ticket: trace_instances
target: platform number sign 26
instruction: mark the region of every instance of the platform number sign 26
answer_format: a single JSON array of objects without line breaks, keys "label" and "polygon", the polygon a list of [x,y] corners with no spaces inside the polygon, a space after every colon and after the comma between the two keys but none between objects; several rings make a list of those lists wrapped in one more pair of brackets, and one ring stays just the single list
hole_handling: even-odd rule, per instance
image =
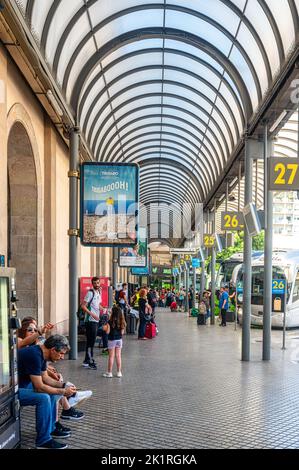
[{"label": "platform number sign 26", "polygon": [[221,215],[221,230],[225,231],[229,231],[244,230],[244,217],[242,212],[222,212]]},{"label": "platform number sign 26", "polygon": [[208,248],[213,247],[214,247],[215,243],[215,236],[213,235],[208,234],[204,234],[204,246]]},{"label": "platform number sign 26", "polygon": [[282,190],[297,191],[299,190],[299,159],[295,158],[285,158],[271,157],[268,161],[268,186],[269,190],[278,191]]}]

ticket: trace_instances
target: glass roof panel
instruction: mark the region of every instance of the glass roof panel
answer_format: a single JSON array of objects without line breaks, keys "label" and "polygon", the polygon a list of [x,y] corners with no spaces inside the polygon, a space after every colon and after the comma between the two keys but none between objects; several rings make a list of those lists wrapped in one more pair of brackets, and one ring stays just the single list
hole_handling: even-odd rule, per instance
[{"label": "glass roof panel", "polygon": [[[150,69],[142,71],[133,73],[121,79],[116,81],[116,83],[109,87],[109,91],[112,96],[119,92],[119,91],[124,89],[133,84],[142,83],[151,80],[162,80],[162,69]],[[140,88],[136,88],[137,91]],[[111,82],[108,82],[108,86],[109,84]]]},{"label": "glass roof panel", "polygon": [[198,94],[197,95],[196,90],[193,92],[183,87],[179,86],[180,84],[175,85],[171,85],[166,83],[163,89],[164,93],[169,93],[175,95],[177,94],[179,97],[183,97],[190,101],[194,100],[194,102],[198,105],[202,107],[208,112],[210,112],[212,108],[212,105],[205,99]]},{"label": "glass roof panel", "polygon": [[[178,99],[181,97],[176,98],[165,96],[164,96],[163,100],[163,104],[166,105],[176,106],[182,108],[186,111],[196,115],[196,116],[200,118],[206,123],[208,122],[208,115],[199,109],[196,105],[196,103],[193,104],[188,102],[184,100]],[[212,108],[207,105],[205,107],[209,109],[209,112]]]},{"label": "glass roof panel", "polygon": [[255,40],[250,32],[247,27],[242,24],[238,33],[237,39],[242,45],[244,49],[247,53],[255,69],[259,79],[263,94],[267,90],[268,86],[268,81],[265,63],[263,59],[262,54]]},{"label": "glass roof panel", "polygon": [[[213,72],[203,65],[192,60],[188,58],[178,56],[175,54],[165,54],[165,65],[178,66],[184,69],[192,72],[198,75],[206,80],[212,84],[216,88],[219,86],[220,80]],[[173,72],[165,70],[165,74],[172,74],[173,77]]]},{"label": "glass roof panel", "polygon": [[[132,89],[122,93],[121,95],[116,98],[111,94],[111,98],[113,106],[114,109],[123,103],[137,96],[141,96],[151,93],[161,93],[162,83],[158,83],[156,84],[151,84],[139,86],[137,86],[133,88]],[[141,84],[141,82],[138,83]]]},{"label": "glass roof panel", "polygon": [[123,115],[129,112],[133,112],[135,108],[138,108],[144,106],[151,106],[160,105],[161,103],[161,96],[145,97],[137,95],[135,100],[130,103],[123,106],[122,106],[120,110],[114,112],[116,119],[120,119]]},{"label": "glass roof panel", "polygon": [[[241,134],[243,128],[242,121],[242,116],[238,107],[235,101],[232,97],[231,93],[228,89],[224,81],[221,83],[220,90],[219,88],[220,93],[229,104],[232,111],[237,122],[237,123]],[[242,110],[243,108],[242,103],[239,102],[241,107]],[[220,107],[219,102],[218,105]]]},{"label": "glass roof panel", "polygon": [[[87,15],[85,13],[80,19],[80,21],[76,24],[77,26],[72,28],[68,36],[67,43],[67,47],[63,47],[60,57],[57,72],[57,79],[59,83],[63,83],[64,74],[68,63],[70,59],[76,48],[80,42],[86,35],[89,31],[90,27]],[[87,55],[86,61],[88,57]]]},{"label": "glass roof panel", "polygon": [[56,50],[62,35],[69,23],[72,18],[76,13],[84,4],[83,0],[72,0],[68,5],[67,9],[65,8],[65,4],[62,0],[59,5],[52,18],[48,33],[48,37],[45,49],[45,55],[49,64],[50,64],[52,67]]},{"label": "glass roof panel", "polygon": [[86,62],[86,57],[88,57],[92,55],[96,52],[95,45],[93,39],[91,38],[80,51],[76,57],[76,60],[73,67],[72,67],[70,75],[66,92],[66,96],[68,101],[70,101],[71,95],[73,89],[76,85],[76,82],[80,73]]},{"label": "glass roof panel", "polygon": [[251,72],[247,63],[244,58],[236,47],[233,47],[230,57],[230,59],[233,63],[239,72],[245,83],[250,95],[252,104],[254,111],[258,106],[258,98],[256,86]]},{"label": "glass roof panel", "polygon": [[285,52],[287,54],[295,39],[294,23],[292,17],[288,0],[279,0],[279,2],[271,0],[265,0],[271,10],[272,13],[279,28],[283,43]]},{"label": "glass roof panel", "polygon": [[[97,86],[92,88],[87,100],[86,100],[84,105],[82,109],[82,112],[80,118],[80,122],[83,123],[85,119],[86,115],[90,110],[90,106],[92,102],[98,95],[101,90],[105,88],[105,83],[103,77],[102,77],[98,79]],[[106,97],[102,98],[101,101],[103,105],[106,100],[107,100],[107,94]],[[92,109],[91,116],[95,115],[94,109]]]},{"label": "glass roof panel", "polygon": [[253,25],[263,44],[267,52],[267,56],[270,62],[272,72],[273,76],[279,68],[279,55],[274,33],[272,29],[268,19],[258,0],[249,0],[247,5],[246,12],[246,16]]},{"label": "glass roof panel", "polygon": [[[150,39],[145,39],[133,42],[120,47],[114,51],[113,51],[106,57],[102,60],[103,68],[107,66],[114,61],[115,61],[128,54],[138,51],[146,49],[156,48],[158,49],[163,47],[163,38],[148,38]],[[137,67],[138,65],[138,58],[137,61]]]},{"label": "glass roof panel", "polygon": [[158,52],[154,53],[148,52],[147,53],[138,55],[137,57],[131,57],[126,59],[122,61],[114,67],[108,70],[105,74],[107,81],[109,82],[125,72],[129,70],[133,70],[138,67],[139,68],[144,66],[155,65],[162,65],[162,54]]},{"label": "glass roof panel", "polygon": [[43,28],[48,12],[50,9],[53,2],[53,0],[46,0],[42,2],[39,2],[38,9],[37,7],[36,1],[32,12],[32,25],[31,29],[34,33],[35,38],[40,42],[42,34]]},{"label": "glass roof panel", "polygon": [[174,51],[180,51],[191,55],[202,61],[206,62],[214,68],[220,73],[224,72],[223,71],[223,67],[212,57],[208,54],[200,49],[196,47],[186,43],[169,39],[165,39],[165,48],[167,49],[166,53],[170,53],[169,50],[170,49]]},{"label": "glass roof panel", "polygon": [[166,27],[175,28],[179,30],[187,31],[192,34],[198,36],[198,32],[200,31],[200,37],[207,41],[223,53],[223,54],[228,55],[231,45],[231,41],[227,37],[227,36],[214,26],[199,18],[188,15],[180,12],[179,16],[177,12],[167,10],[166,15]]},{"label": "glass roof panel", "polygon": [[167,3],[186,7],[195,11],[198,11],[213,19],[219,23],[225,25],[228,30],[234,35],[236,32],[239,23],[239,19],[237,15],[229,8],[222,2],[217,0],[201,2],[198,2],[198,0],[184,0],[183,2],[180,0],[168,0]]},{"label": "glass roof panel", "polygon": [[236,143],[237,137],[236,129],[235,128],[235,124],[228,110],[224,104],[223,103],[221,99],[217,98],[215,104],[220,111],[223,115],[225,120],[229,127],[232,133],[235,144]]},{"label": "glass roof panel", "polygon": [[[128,15],[125,15],[118,18],[104,26],[98,31],[95,34],[96,40],[99,47],[104,44],[111,40],[116,36],[120,36],[128,31],[136,29],[141,29],[153,27],[162,27],[163,23],[163,10],[152,9],[145,12],[141,10],[142,11],[135,12]],[[98,12],[102,11],[96,3],[90,10],[97,9]]]}]

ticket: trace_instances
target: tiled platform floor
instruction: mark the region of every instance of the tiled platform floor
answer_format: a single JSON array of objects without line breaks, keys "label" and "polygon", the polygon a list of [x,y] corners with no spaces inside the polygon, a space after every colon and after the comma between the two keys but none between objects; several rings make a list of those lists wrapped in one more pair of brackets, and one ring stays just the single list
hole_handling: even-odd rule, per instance
[{"label": "tiled platform floor", "polygon": [[[77,361],[63,361],[57,365],[59,370],[79,387],[93,390],[93,397],[80,407],[85,413],[85,418],[78,422],[71,422],[72,436],[68,441],[69,448],[128,449],[175,448],[179,449],[198,448],[299,448],[299,330],[287,331],[287,351],[281,351],[282,331],[273,331],[272,358],[270,362],[262,362],[262,330],[252,330],[252,362],[241,363],[241,327],[235,332],[233,323],[224,328],[217,326],[197,326],[195,318],[187,318],[186,313],[172,313],[162,309],[157,314],[160,333],[158,337],[149,341],[138,341],[136,336],[125,336],[123,352],[123,378],[104,379],[101,375],[106,369],[107,357],[98,357],[98,371],[87,370],[82,367],[82,353]],[[22,410],[22,448],[34,448],[35,427],[33,408],[29,407]]]}]

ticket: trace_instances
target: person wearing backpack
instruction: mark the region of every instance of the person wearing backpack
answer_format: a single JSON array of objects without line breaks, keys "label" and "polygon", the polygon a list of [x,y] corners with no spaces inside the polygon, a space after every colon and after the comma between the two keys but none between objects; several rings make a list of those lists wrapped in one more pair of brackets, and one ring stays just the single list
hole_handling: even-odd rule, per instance
[{"label": "person wearing backpack", "polygon": [[101,305],[102,299],[101,292],[100,281],[99,277],[92,277],[92,284],[93,288],[88,291],[81,305],[81,309],[85,312],[86,338],[86,343],[85,358],[83,363],[83,367],[89,368],[95,370],[97,369],[97,367],[93,357],[93,349],[95,344],[100,316],[100,310],[107,310]]},{"label": "person wearing backpack", "polygon": [[182,307],[184,303],[185,295],[185,293],[184,288],[181,288],[179,292],[178,299],[179,311],[182,311]]}]

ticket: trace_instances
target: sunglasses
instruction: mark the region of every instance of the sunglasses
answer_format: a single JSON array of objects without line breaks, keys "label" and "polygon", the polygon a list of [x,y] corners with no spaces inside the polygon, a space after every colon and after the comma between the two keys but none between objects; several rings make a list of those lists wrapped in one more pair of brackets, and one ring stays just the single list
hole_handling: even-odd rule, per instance
[{"label": "sunglasses", "polygon": [[34,328],[27,328],[27,331],[30,332],[37,332],[38,330]]}]

